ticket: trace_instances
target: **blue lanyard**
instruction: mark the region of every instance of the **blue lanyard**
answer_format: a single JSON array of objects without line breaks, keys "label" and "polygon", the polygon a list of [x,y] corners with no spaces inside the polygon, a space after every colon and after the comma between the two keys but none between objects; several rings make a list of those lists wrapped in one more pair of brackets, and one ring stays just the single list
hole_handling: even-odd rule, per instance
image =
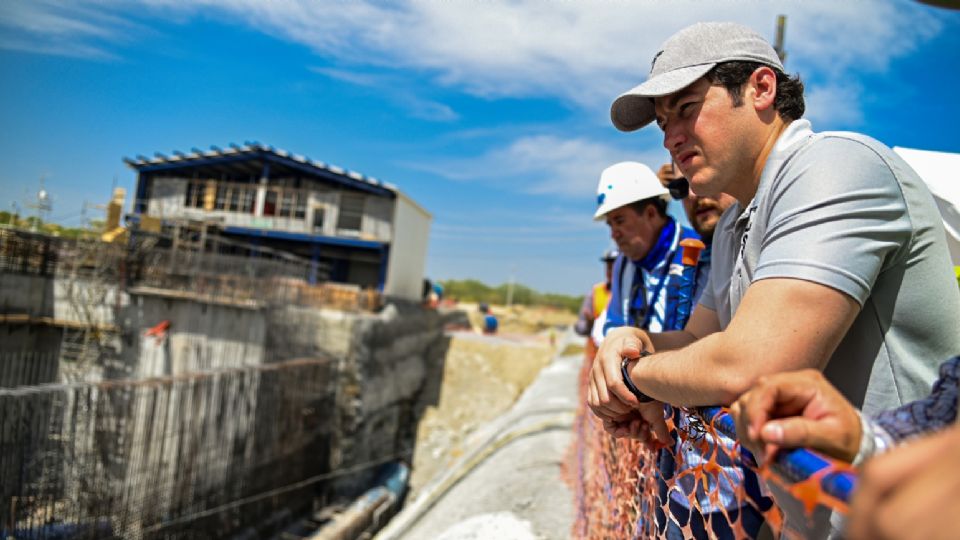
[{"label": "blue lanyard", "polygon": [[[670,265],[675,255],[680,235],[680,228],[674,220],[670,219],[662,231],[657,243],[651,251],[638,263],[634,263],[636,272],[631,289],[629,303],[628,324],[630,324],[630,319],[637,320],[635,314],[644,313],[643,325],[638,327],[647,329],[655,311],[659,296],[667,281]],[[653,270],[658,262],[663,266],[649,305],[647,302],[643,269]],[[641,299],[642,303],[636,308],[636,299]]]}]

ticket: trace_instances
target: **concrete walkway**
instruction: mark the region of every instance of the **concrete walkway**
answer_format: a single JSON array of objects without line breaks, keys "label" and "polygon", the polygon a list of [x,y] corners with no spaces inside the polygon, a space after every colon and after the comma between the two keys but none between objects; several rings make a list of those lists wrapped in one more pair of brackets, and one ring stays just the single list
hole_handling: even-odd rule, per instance
[{"label": "concrete walkway", "polygon": [[543,370],[509,411],[472,435],[465,455],[423,490],[417,500],[407,505],[376,538],[381,539],[429,539],[458,540],[495,538],[505,540],[556,539],[569,538],[573,520],[572,492],[560,477],[561,463],[571,440],[571,426],[576,405],[576,380],[583,356],[557,357]]}]

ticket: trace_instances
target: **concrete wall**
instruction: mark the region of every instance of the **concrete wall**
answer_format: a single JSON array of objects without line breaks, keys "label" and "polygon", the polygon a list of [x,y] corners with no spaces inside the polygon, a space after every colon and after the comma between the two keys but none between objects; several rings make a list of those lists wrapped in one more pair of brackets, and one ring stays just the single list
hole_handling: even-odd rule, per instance
[{"label": "concrete wall", "polygon": [[[143,378],[262,364],[265,358],[266,315],[263,309],[239,304],[218,304],[177,297],[139,292],[131,295],[129,308],[124,311],[122,324],[129,338],[123,354],[123,363],[128,369],[127,377]],[[149,331],[166,321],[170,324],[162,335],[147,335]]]},{"label": "concrete wall", "polygon": [[[339,376],[330,461],[332,470],[385,459],[393,456],[410,458],[414,447],[418,421],[426,407],[437,402],[449,338],[444,335],[443,328],[449,321],[434,310],[425,309],[414,303],[395,302],[387,305],[378,315],[289,307],[269,313],[266,348],[269,356],[328,356],[337,359]],[[367,486],[374,471],[370,470],[337,480],[331,490],[335,493],[346,494],[355,493]]]},{"label": "concrete wall", "polygon": [[185,209],[185,201],[188,182],[187,178],[167,177],[155,177],[151,185],[148,204],[146,213],[152,216],[163,218],[169,218],[182,215]]},{"label": "concrete wall", "polygon": [[128,301],[127,295],[119,289],[116,283],[105,283],[100,280],[81,278],[66,278],[58,277],[54,282],[54,291],[55,301],[53,313],[53,317],[59,320],[84,324],[105,325],[115,325],[115,308],[125,306]]},{"label": "concrete wall", "polygon": [[419,302],[422,294],[431,219],[431,215],[398,190],[395,202],[394,217],[394,237],[390,247],[388,270],[383,294]]},{"label": "concrete wall", "polygon": [[390,242],[393,236],[392,218],[394,201],[390,199],[382,197],[367,196],[365,202],[361,228],[361,238]]},{"label": "concrete wall", "polygon": [[31,275],[7,273],[0,273],[0,313],[7,314],[24,314],[34,317],[51,317],[54,313],[54,279],[50,277]]},{"label": "concrete wall", "polygon": [[[58,374],[58,357],[62,333],[61,328],[41,323],[29,323],[25,320],[21,322],[10,322],[0,325],[0,388],[54,382]],[[36,318],[53,318],[55,309],[54,278],[30,275],[0,273],[0,314]]]}]

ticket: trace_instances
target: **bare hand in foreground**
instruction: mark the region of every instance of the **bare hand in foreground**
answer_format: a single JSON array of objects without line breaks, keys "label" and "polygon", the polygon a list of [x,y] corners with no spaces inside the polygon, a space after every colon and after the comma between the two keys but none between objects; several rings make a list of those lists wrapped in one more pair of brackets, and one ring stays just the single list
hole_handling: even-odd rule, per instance
[{"label": "bare hand in foreground", "polygon": [[636,398],[627,388],[623,381],[621,373],[621,363],[623,358],[639,358],[641,350],[653,351],[653,345],[646,333],[638,329],[625,327],[612,330],[606,337],[594,360],[588,390],[588,404],[593,412],[602,420],[607,431],[617,437],[628,436],[649,442],[655,439],[665,444],[670,438],[663,416],[663,404],[659,402],[640,404]]},{"label": "bare hand in foreground", "polygon": [[862,428],[856,409],[816,369],[776,374],[760,378],[752,389],[741,395],[730,409],[737,426],[738,439],[762,462],[769,461],[780,448],[808,447],[848,462],[854,459],[859,449]]},{"label": "bare hand in foreground", "polygon": [[937,540],[957,537],[956,519],[960,512],[960,427],[952,427],[940,433],[900,447],[887,454],[871,459],[864,468],[855,491],[847,524],[847,539],[914,539]]}]

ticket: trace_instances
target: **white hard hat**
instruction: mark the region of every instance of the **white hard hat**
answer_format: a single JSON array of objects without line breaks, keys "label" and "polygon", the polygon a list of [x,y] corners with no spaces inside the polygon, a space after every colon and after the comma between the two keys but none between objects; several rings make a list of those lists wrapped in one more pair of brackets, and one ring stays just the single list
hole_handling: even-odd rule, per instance
[{"label": "white hard hat", "polygon": [[594,216],[594,220],[601,220],[609,212],[615,209],[643,199],[667,195],[669,191],[664,187],[654,172],[647,166],[637,162],[620,162],[605,169],[601,175],[597,190],[597,201],[598,207]]}]

